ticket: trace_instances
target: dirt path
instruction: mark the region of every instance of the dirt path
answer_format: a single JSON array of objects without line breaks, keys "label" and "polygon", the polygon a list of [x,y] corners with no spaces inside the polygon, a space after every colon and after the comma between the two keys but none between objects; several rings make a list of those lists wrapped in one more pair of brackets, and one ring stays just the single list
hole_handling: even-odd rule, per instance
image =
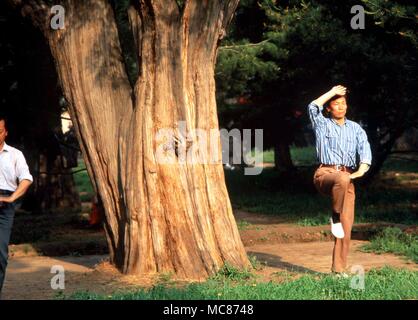
[{"label": "dirt path", "polygon": [[[66,290],[72,291],[78,288],[82,290],[88,288],[92,283],[91,278],[95,265],[107,256],[101,256],[91,255],[93,256],[74,257],[70,256],[64,257],[47,257],[37,256],[10,258],[7,270],[6,278],[3,290],[2,299],[49,299],[54,297],[59,292],[51,289],[51,280],[54,275],[51,271],[52,266],[57,265],[63,266],[65,271],[65,282]],[[88,282],[79,281],[80,277],[90,278]]]},{"label": "dirt path", "polygon": [[[259,276],[260,281],[275,281],[277,272],[288,271],[295,273],[316,272],[329,272],[330,268],[333,243],[329,234],[328,226],[306,227],[285,223],[281,219],[265,215],[238,211],[234,213],[238,221],[248,221],[240,231],[244,244],[249,255],[256,256],[263,267],[256,272]],[[136,286],[149,286],[158,279],[151,277],[124,276],[117,272],[107,261],[107,255],[63,256],[64,257],[28,256],[17,255],[10,257],[2,299],[52,299],[58,295],[60,290],[51,290],[51,280],[54,275],[51,271],[51,267],[55,265],[63,266],[65,270],[65,287],[64,294],[68,295],[76,291],[88,291],[97,293],[108,294],[121,289],[127,290]],[[391,254],[384,254],[380,255],[361,252],[358,247],[368,242],[362,239],[363,229],[370,229],[370,225],[356,225],[358,232],[353,234],[352,248],[349,257],[349,265],[362,265],[365,270],[382,267],[388,265],[393,267],[406,268],[418,271],[417,265],[402,258]]]},{"label": "dirt path", "polygon": [[[282,271],[290,271],[302,273],[308,272],[314,272],[329,273],[331,265],[331,255],[333,247],[333,242],[325,242],[290,243],[274,244],[263,244],[247,247],[248,254],[256,256],[259,261],[266,261],[267,267],[264,273]],[[417,265],[393,254],[378,254],[362,252],[358,249],[368,241],[353,240],[351,250],[349,256],[349,268],[354,265],[361,265],[366,272],[372,268],[379,268],[388,265],[397,268],[406,268],[418,271]]]},{"label": "dirt path", "polygon": [[[333,237],[331,233],[328,225],[314,226],[301,226],[293,223],[289,223],[281,217],[274,216],[256,213],[250,213],[236,209],[234,213],[240,227],[240,235],[245,247],[261,244],[294,243],[322,241],[333,241]],[[352,229],[352,240],[367,240],[374,236],[377,232],[386,227],[398,227],[404,231],[409,226],[390,223],[381,223],[356,223]]]},{"label": "dirt path", "polygon": [[[62,292],[68,295],[76,291],[89,291],[98,293],[109,294],[122,288],[132,288],[137,285],[149,286],[156,280],[149,277],[143,277],[123,276],[117,273],[107,262],[102,262],[107,259],[107,255],[94,255],[90,256],[76,257],[71,256],[63,257],[17,257],[10,260],[2,299],[54,299],[60,290],[51,290],[51,278],[55,275],[50,273],[52,265],[62,265],[65,269],[65,288]],[[331,262],[332,242],[319,242],[293,243],[259,244],[246,248],[248,253],[256,256],[258,261],[267,264],[258,273],[264,281],[274,279],[274,274],[281,271],[289,271],[298,273],[313,272],[329,272]],[[370,269],[387,265],[395,267],[417,270],[417,265],[392,254],[384,254],[380,255],[369,253],[364,253],[357,250],[365,241],[354,240],[349,259],[350,265],[362,265],[366,271]]]}]

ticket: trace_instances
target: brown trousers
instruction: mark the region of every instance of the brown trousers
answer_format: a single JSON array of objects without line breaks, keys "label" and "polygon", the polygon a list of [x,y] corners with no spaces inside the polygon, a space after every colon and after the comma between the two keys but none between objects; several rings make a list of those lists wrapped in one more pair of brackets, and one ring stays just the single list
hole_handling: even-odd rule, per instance
[{"label": "brown trousers", "polygon": [[316,188],[320,193],[332,197],[332,208],[335,213],[339,214],[345,235],[343,239],[336,238],[333,253],[332,266],[332,270],[336,272],[343,272],[347,267],[347,259],[349,251],[352,227],[354,222],[355,196],[355,191],[354,184],[349,176],[350,172],[339,171],[333,168],[327,167],[320,167],[315,172],[313,181]]}]

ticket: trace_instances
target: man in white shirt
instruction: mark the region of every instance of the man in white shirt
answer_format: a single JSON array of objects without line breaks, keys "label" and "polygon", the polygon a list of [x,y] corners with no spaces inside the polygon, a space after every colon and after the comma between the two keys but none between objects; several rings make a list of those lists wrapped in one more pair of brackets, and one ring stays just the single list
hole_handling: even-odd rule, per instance
[{"label": "man in white shirt", "polygon": [[8,259],[8,248],[13,222],[15,201],[26,193],[33,180],[24,156],[21,151],[6,144],[5,140],[8,134],[6,120],[4,117],[0,116],[0,296],[2,290]]}]

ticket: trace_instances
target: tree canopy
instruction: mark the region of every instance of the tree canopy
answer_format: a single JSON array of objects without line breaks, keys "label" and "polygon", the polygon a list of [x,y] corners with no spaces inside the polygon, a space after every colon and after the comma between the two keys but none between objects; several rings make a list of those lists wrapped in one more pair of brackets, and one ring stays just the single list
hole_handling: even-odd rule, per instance
[{"label": "tree canopy", "polygon": [[[373,172],[377,172],[397,139],[408,128],[417,126],[416,63],[417,52],[416,17],[416,5],[411,1],[347,1],[343,3],[335,1],[296,1],[248,0],[242,3],[237,12],[232,31],[223,43],[219,54],[216,75],[221,119],[225,126],[232,119],[243,127],[264,127],[265,147],[270,148],[282,140],[288,144],[300,141],[299,137],[307,123],[306,110],[306,105],[317,96],[335,84],[342,83],[349,88],[349,112],[348,117],[360,122],[366,129],[371,140],[376,161]],[[360,4],[365,8],[365,29],[351,29],[350,21],[354,15],[350,11],[353,6]],[[226,98],[245,97],[243,106],[237,101]]]}]

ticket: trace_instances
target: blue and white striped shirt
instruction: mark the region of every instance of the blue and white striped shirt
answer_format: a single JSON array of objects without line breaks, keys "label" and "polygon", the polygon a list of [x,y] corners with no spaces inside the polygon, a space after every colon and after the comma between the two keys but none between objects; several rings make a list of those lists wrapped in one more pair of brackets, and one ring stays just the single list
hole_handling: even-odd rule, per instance
[{"label": "blue and white striped shirt", "polygon": [[334,119],[324,117],[322,113],[323,107],[311,102],[308,107],[308,114],[314,130],[316,138],[316,148],[318,160],[323,164],[342,165],[353,168],[357,167],[356,159],[356,155],[359,154],[360,163],[371,165],[372,156],[370,146],[366,133],[362,127],[357,123],[346,119],[344,125],[339,125]]}]

